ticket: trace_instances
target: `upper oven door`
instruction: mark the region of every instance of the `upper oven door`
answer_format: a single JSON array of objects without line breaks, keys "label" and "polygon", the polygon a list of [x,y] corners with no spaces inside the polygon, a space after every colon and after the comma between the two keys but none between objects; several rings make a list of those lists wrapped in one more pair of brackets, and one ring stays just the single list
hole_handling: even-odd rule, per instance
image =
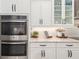
[{"label": "upper oven door", "polygon": [[25,16],[17,15],[19,16],[15,15],[2,15],[1,18],[1,35],[27,35],[27,16]]},{"label": "upper oven door", "polygon": [[1,25],[1,35],[27,35],[27,22],[2,22]]}]

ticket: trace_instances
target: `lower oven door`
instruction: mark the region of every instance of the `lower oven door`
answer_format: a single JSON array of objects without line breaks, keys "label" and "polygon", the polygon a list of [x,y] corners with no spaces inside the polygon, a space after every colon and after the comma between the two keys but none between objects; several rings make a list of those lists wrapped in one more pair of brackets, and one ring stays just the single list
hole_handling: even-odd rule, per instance
[{"label": "lower oven door", "polygon": [[9,41],[5,42],[1,42],[1,59],[27,59],[27,42],[12,42]]}]

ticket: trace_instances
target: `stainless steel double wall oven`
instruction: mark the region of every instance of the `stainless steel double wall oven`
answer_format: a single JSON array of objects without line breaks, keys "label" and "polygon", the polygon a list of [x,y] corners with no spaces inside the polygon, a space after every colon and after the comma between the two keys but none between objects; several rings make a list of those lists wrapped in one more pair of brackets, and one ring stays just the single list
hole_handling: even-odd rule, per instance
[{"label": "stainless steel double wall oven", "polygon": [[1,59],[27,59],[27,54],[28,40],[28,17],[24,15],[2,15],[0,16],[1,20],[0,18],[0,26],[1,24],[0,28],[1,27],[0,32],[1,36],[0,34],[1,38],[0,36],[1,42]]}]

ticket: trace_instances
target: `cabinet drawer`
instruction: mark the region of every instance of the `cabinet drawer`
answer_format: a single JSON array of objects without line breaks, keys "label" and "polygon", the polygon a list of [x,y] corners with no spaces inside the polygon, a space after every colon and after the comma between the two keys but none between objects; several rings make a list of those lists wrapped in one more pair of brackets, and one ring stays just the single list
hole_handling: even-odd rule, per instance
[{"label": "cabinet drawer", "polygon": [[56,47],[56,43],[31,43],[31,47]]},{"label": "cabinet drawer", "polygon": [[57,43],[57,47],[79,47],[79,43]]}]

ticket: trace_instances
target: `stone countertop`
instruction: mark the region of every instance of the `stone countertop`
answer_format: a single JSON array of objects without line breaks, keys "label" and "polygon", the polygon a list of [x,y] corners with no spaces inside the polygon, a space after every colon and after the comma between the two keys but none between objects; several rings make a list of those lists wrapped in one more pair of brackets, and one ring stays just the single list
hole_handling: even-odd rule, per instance
[{"label": "stone countertop", "polygon": [[[37,38],[30,38],[30,42],[70,42],[71,43],[76,42],[77,43],[78,42],[79,44],[79,29],[74,27],[68,28],[64,28],[66,31],[65,30],[65,35],[69,37],[67,38],[57,38],[56,35],[57,37],[57,33],[56,29],[61,28],[62,28],[64,27],[34,27],[36,28],[32,28],[32,32],[35,31],[39,32],[39,37]],[[51,38],[46,38],[46,36],[44,32],[44,31],[48,31],[50,35],[48,36],[54,36]]]},{"label": "stone countertop", "polygon": [[54,37],[52,38],[31,38],[30,42],[56,42],[54,43],[58,42],[62,42],[61,43],[65,42],[70,43],[79,43],[79,40],[74,39],[70,38],[60,38]]}]

